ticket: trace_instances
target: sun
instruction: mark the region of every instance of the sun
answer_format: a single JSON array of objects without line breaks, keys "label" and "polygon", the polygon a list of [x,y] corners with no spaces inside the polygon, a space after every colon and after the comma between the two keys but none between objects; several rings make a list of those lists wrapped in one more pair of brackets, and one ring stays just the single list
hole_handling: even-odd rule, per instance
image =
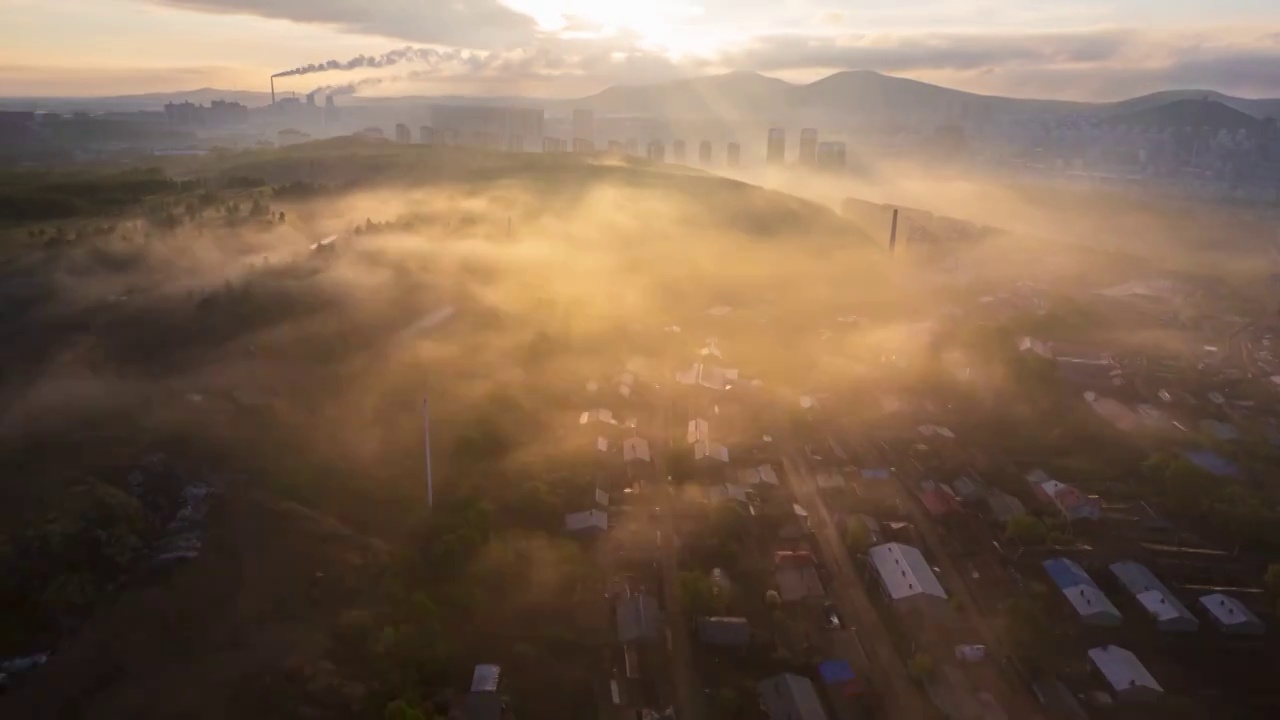
[{"label": "sun", "polygon": [[[613,35],[631,35],[641,47],[673,57],[713,54],[718,48],[721,39],[716,32],[699,21],[703,18],[702,8],[696,4],[677,0],[642,0],[638,2],[601,2],[597,0],[501,0],[504,4],[535,19],[541,29],[550,32],[565,32],[582,36],[607,37]],[[584,31],[573,27],[575,19],[590,28]]]}]

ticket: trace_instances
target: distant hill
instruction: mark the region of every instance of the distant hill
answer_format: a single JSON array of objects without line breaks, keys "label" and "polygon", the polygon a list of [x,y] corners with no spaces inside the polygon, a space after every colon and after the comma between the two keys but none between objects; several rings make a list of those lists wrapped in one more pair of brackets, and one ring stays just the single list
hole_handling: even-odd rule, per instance
[{"label": "distant hill", "polygon": [[870,71],[842,71],[808,84],[794,84],[753,73],[744,72],[646,85],[620,85],[581,99],[549,103],[555,107],[587,107],[604,114],[741,117],[767,119],[793,113],[840,116],[875,121],[926,117],[940,120],[977,120],[1051,114],[1115,115],[1161,105],[1174,100],[1209,95],[1212,99],[1256,117],[1280,114],[1280,99],[1247,99],[1197,91],[1168,91],[1116,103],[1094,103],[1002,97],[977,94]]},{"label": "distant hill", "polygon": [[1102,109],[1106,114],[1121,114],[1157,107],[1181,100],[1205,100],[1214,101],[1257,118],[1275,117],[1280,119],[1280,99],[1254,99],[1240,98],[1209,90],[1171,90],[1158,92],[1105,105]]},{"label": "distant hill", "polygon": [[1215,100],[1195,99],[1180,99],[1163,104],[1109,116],[1105,120],[1106,124],[1161,128],[1208,128],[1219,130],[1258,132],[1262,129],[1263,121],[1253,116]]},{"label": "distant hill", "polygon": [[270,92],[241,91],[210,88],[202,88],[195,90],[116,96],[81,98],[55,97],[28,97],[0,98],[0,109],[17,110],[38,110],[63,113],[76,111],[101,112],[153,111],[162,109],[166,103],[189,102],[206,105],[215,100],[236,101],[251,107],[265,106],[270,103]]}]

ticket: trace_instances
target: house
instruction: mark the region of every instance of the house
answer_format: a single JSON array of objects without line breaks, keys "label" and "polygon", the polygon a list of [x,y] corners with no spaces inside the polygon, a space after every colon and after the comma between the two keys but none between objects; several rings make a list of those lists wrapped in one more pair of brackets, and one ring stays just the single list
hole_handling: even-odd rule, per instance
[{"label": "house", "polygon": [[815,474],[815,481],[820,489],[837,489],[846,487],[846,480],[839,472],[832,470],[818,470]]},{"label": "house", "polygon": [[1114,645],[1107,645],[1089,650],[1088,655],[1097,669],[1113,690],[1118,699],[1125,701],[1151,701],[1163,695],[1163,689],[1133,653]]},{"label": "house", "polygon": [[1238,599],[1219,593],[1214,593],[1199,598],[1199,603],[1209,614],[1213,622],[1225,634],[1261,636],[1265,633],[1265,627],[1261,620]]},{"label": "house", "polygon": [[798,539],[810,533],[809,514],[803,507],[796,503],[791,503],[790,511],[779,529],[779,536],[786,539]]},{"label": "house", "polygon": [[1053,350],[1044,342],[1028,336],[1024,336],[1018,340],[1018,348],[1020,353],[1027,354],[1034,354],[1046,359],[1053,359],[1054,355]]},{"label": "house", "polygon": [[655,640],[661,635],[662,623],[662,613],[658,601],[651,596],[640,593],[629,595],[618,600],[616,608],[616,615],[618,639],[621,644]]},{"label": "house", "polygon": [[811,554],[807,552],[798,552],[780,551],[775,553],[775,578],[779,588],[779,595],[784,602],[797,602],[807,599],[819,599],[825,597],[825,591],[816,570],[816,564]]},{"label": "house", "polygon": [[601,408],[582,412],[579,417],[579,421],[580,425],[586,425],[590,423],[596,422],[607,425],[617,425],[617,421],[613,417],[612,410]]},{"label": "house", "polygon": [[704,419],[699,418],[688,421],[687,442],[690,444],[694,444],[700,441],[707,441],[709,434],[709,423]]},{"label": "house", "polygon": [[950,485],[951,491],[961,500],[967,502],[977,502],[985,499],[987,495],[987,487],[983,482],[975,478],[964,475],[955,479]]},{"label": "house", "polygon": [[598,505],[605,507],[609,507],[609,497],[608,493],[596,487],[595,492],[595,499]]},{"label": "house", "polygon": [[940,517],[952,513],[961,512],[962,508],[958,499],[948,487],[929,480],[925,480],[920,483],[920,490],[917,494],[925,508],[935,517]]},{"label": "house", "polygon": [[1010,518],[1026,514],[1026,510],[1020,500],[998,489],[994,489],[988,494],[986,501],[994,518],[1002,524],[1007,523]]},{"label": "house", "polygon": [[608,531],[608,513],[599,509],[591,509],[589,510],[565,515],[565,522],[566,530],[571,533],[581,533],[585,534]]},{"label": "house", "polygon": [[865,481],[880,482],[891,480],[891,469],[887,468],[862,468],[859,472],[861,479]]},{"label": "house", "polygon": [[1199,622],[1190,612],[1148,568],[1136,562],[1130,561],[1123,561],[1110,564],[1110,569],[1120,582],[1148,612],[1154,618],[1159,629],[1168,632],[1195,632],[1199,626]]},{"label": "house", "polygon": [[749,503],[746,489],[738,485],[730,483],[723,483],[712,486],[708,490],[708,499],[712,502],[721,502],[727,500],[733,500],[745,504]]},{"label": "house", "polygon": [[935,604],[948,598],[947,594],[926,560],[918,549],[901,543],[894,542],[872,547],[867,553],[879,579],[881,587],[887,597],[896,603],[901,602],[916,605]]},{"label": "house", "polygon": [[635,461],[651,462],[650,447],[648,442],[645,438],[637,437],[630,437],[623,440],[623,451],[624,461],[630,462]]},{"label": "house", "polygon": [[1043,566],[1050,577],[1086,624],[1105,626],[1119,626],[1122,621],[1122,615],[1085,571],[1075,562],[1066,558],[1051,558],[1043,562]]},{"label": "house", "polygon": [[779,485],[779,479],[775,470],[771,464],[766,463],[756,467],[745,469],[739,471],[739,479],[745,485],[755,485],[763,483],[775,486]]},{"label": "house", "polygon": [[1042,470],[1036,469],[1027,474],[1026,478],[1038,498],[1055,507],[1067,520],[1090,519],[1097,520],[1101,513],[1101,502],[1097,497],[1087,496],[1075,488],[1052,478]]},{"label": "house", "polygon": [[697,621],[697,637],[703,644],[717,647],[744,648],[751,643],[751,629],[747,619],[739,617],[700,617]]},{"label": "house", "polygon": [[860,695],[866,691],[866,685],[846,660],[833,659],[818,663],[818,672],[823,684],[827,687],[829,693],[837,693],[844,696]]},{"label": "house", "polygon": [[725,463],[729,462],[729,457],[728,450],[725,446],[707,441],[699,441],[694,444],[694,457],[696,462],[705,462],[712,463],[716,462]]},{"label": "house", "polygon": [[501,666],[490,664],[475,665],[471,687],[471,692],[497,692],[501,675]]},{"label": "house", "polygon": [[809,679],[795,674],[787,673],[769,678],[759,683],[757,689],[761,706],[771,720],[827,720],[827,715],[813,684]]}]

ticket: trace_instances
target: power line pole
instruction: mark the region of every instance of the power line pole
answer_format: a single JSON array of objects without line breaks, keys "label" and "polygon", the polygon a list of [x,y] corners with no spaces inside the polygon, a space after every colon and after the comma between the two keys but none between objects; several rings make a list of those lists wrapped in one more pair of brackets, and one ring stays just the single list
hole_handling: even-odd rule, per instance
[{"label": "power line pole", "polygon": [[433,509],[433,483],[432,478],[431,455],[430,426],[427,400],[424,397],[422,405],[423,427],[425,446],[425,452],[428,510]]}]

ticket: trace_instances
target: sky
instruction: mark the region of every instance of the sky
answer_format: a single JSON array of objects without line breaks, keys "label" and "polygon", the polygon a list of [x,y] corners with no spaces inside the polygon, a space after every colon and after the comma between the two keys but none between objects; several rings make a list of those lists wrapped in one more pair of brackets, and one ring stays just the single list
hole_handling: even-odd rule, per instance
[{"label": "sky", "polygon": [[[306,92],[321,86],[350,87],[368,95],[455,94],[583,96],[618,83],[644,83],[737,70],[752,71],[803,83],[840,70],[869,69],[978,92],[1026,97],[1109,100],[1172,88],[1212,89],[1248,97],[1280,97],[1280,0],[965,0],[897,0],[866,9],[848,0],[363,0],[0,0],[0,96],[116,95],[213,87],[238,90],[265,90],[271,74],[333,60],[346,69],[294,74],[277,80],[278,89]],[[396,62],[381,64],[352,58],[381,58],[391,51]]]}]

